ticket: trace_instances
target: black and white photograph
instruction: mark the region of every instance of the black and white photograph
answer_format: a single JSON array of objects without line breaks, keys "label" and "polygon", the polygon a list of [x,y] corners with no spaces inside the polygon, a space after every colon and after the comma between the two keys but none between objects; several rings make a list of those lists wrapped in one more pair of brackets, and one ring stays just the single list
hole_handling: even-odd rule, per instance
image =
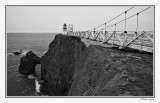
[{"label": "black and white photograph", "polygon": [[90,97],[109,98],[107,97],[121,98],[128,97],[132,98],[139,97],[153,98],[155,96],[154,77],[154,42],[155,32],[154,34],[155,26],[154,21],[155,5],[101,5],[54,5],[47,6],[43,5],[5,5],[6,25],[6,97],[52,97]]}]

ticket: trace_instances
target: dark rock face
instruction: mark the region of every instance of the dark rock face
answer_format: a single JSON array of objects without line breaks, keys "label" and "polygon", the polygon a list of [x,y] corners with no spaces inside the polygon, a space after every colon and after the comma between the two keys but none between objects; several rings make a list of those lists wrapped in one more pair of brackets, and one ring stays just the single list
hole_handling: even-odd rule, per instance
[{"label": "dark rock face", "polygon": [[23,74],[28,75],[34,73],[36,65],[39,64],[40,64],[41,58],[39,57],[31,51],[27,52],[26,56],[22,57],[20,61],[20,65],[18,71]]},{"label": "dark rock face", "polygon": [[15,55],[19,55],[23,53],[23,51],[21,50],[17,50],[19,51],[13,51],[12,54]]},{"label": "dark rock face", "polygon": [[76,37],[60,35],[57,35],[50,45],[49,44],[49,49],[46,53],[42,58],[41,63],[41,78],[43,82],[42,85],[42,91],[49,95],[56,96],[67,96],[65,95],[72,96],[110,96],[153,96],[153,54],[145,54],[137,52],[133,52],[125,50],[121,50],[114,48],[106,48],[99,46],[91,45],[87,48],[80,38]]},{"label": "dark rock face", "polygon": [[90,45],[80,56],[78,60],[76,62],[72,85],[70,90],[68,94],[68,96],[117,96],[153,96],[153,55],[146,54],[134,53],[116,49],[110,48],[104,48],[100,46],[96,46]]},{"label": "dark rock face", "polygon": [[41,65],[41,78],[44,82],[42,84],[42,91],[48,94],[48,95],[57,96],[63,96],[68,94],[72,82],[72,78],[74,73],[75,63],[79,57],[81,53],[86,47],[84,43],[83,42],[82,43],[80,38],[71,36],[66,36],[59,34],[60,35],[56,35],[54,40],[50,43],[49,48],[49,49],[46,53],[42,58]]},{"label": "dark rock face", "polygon": [[22,53],[18,52],[15,52],[11,54],[17,55],[20,55]]}]

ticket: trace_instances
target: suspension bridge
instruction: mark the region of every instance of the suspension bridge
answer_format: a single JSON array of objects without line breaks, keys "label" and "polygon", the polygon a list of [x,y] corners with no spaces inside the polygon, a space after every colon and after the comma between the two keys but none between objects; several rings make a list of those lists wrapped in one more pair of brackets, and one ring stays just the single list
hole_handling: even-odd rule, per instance
[{"label": "suspension bridge", "polygon": [[[69,25],[67,32],[66,29],[66,27],[63,27],[63,31],[66,31],[65,35],[74,36],[75,36],[87,39],[93,41],[100,42],[103,44],[110,44],[110,45],[118,47],[119,49],[123,49],[127,47],[129,48],[136,49],[140,51],[144,51],[153,53],[154,47],[154,32],[152,31],[138,31],[139,21],[139,15],[140,15],[144,12],[153,7],[148,7],[128,17],[127,18],[127,13],[135,7],[132,7],[117,16],[106,22],[96,27],[89,30],[83,31],[76,29],[73,25]],[[134,17],[135,17],[136,17],[136,26],[135,31],[126,31],[127,23],[126,21]],[[124,16],[125,17],[124,19],[113,24],[109,25],[107,24],[109,23],[120,17],[120,16]],[[118,25],[123,22],[124,22],[124,30],[118,31],[117,29],[117,25]],[[113,31],[107,31],[106,29],[111,27],[113,27],[116,29]]]}]

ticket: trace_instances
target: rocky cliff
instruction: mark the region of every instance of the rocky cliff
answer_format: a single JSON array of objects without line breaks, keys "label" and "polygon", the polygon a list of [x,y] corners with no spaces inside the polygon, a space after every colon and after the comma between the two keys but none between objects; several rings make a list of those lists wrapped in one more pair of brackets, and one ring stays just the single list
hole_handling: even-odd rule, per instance
[{"label": "rocky cliff", "polygon": [[49,49],[46,53],[42,58],[41,65],[41,79],[44,81],[42,85],[42,91],[50,95],[54,95],[59,96],[67,95],[70,88],[72,82],[72,78],[74,73],[75,63],[79,57],[81,53],[86,47],[84,43],[83,42],[82,43],[80,38],[71,36],[66,36],[59,34],[60,35],[56,35],[54,40],[50,43],[49,48]]},{"label": "rocky cliff", "polygon": [[49,46],[49,49],[46,54],[42,57],[41,66],[41,77],[43,81],[42,87],[42,91],[50,95],[57,96],[115,96],[153,96],[153,55],[149,54],[144,54],[136,52],[121,50],[114,48],[106,48],[99,46],[91,45],[87,48],[80,38],[76,37],[60,35],[57,35],[54,39]]},{"label": "rocky cliff", "polygon": [[112,48],[105,48],[100,46],[96,46],[90,45],[81,55],[79,59],[76,63],[75,70],[73,78],[74,78],[72,84],[70,91],[69,90],[68,96],[152,96],[153,94],[153,55],[148,54],[144,54],[136,52],[125,51]]}]

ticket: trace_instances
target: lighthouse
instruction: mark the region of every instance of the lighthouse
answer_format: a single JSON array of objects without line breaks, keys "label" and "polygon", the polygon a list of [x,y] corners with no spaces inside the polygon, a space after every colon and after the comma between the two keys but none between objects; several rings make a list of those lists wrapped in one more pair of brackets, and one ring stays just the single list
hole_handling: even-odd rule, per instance
[{"label": "lighthouse", "polygon": [[66,35],[67,35],[67,26],[64,22],[63,29],[63,34]]}]

